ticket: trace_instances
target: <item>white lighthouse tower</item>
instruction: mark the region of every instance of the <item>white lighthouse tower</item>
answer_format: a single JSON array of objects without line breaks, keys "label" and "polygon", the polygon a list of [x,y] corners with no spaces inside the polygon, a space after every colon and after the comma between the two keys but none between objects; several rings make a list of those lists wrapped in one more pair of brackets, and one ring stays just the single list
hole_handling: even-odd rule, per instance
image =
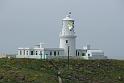
[{"label": "white lighthouse tower", "polygon": [[74,30],[74,21],[71,17],[71,12],[68,13],[70,14],[66,16],[62,21],[62,26],[63,26],[62,28],[62,32],[60,32],[60,37],[59,35],[60,39],[60,48],[63,48],[65,53],[65,56],[69,56],[67,55],[71,56],[75,56],[76,54],[76,44],[75,46],[76,40],[76,36]]}]

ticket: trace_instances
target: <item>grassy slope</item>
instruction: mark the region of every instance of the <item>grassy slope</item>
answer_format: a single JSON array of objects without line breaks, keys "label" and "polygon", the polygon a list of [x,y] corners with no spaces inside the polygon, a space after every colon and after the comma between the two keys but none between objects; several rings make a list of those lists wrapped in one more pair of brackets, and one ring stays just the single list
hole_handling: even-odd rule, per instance
[{"label": "grassy slope", "polygon": [[63,80],[63,83],[124,83],[124,61],[114,60],[70,60],[70,68],[68,72],[67,60],[51,60],[47,61],[43,60],[39,60],[23,59],[0,59],[0,83],[21,83],[58,83],[57,73],[59,69],[60,72],[61,70],[61,76]]}]

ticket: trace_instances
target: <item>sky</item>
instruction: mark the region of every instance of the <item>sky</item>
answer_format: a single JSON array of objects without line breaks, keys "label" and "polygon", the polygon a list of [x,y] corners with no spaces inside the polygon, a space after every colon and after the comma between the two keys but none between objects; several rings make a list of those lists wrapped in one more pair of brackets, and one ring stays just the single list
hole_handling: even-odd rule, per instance
[{"label": "sky", "polygon": [[0,0],[0,52],[5,52],[9,54],[13,54],[17,53],[17,48],[20,47],[30,47],[41,42],[46,43],[48,47],[59,47],[59,34],[62,28],[62,20],[70,11],[72,12],[72,16],[75,20],[75,31],[77,36],[76,43],[76,47],[79,48],[83,48],[84,45],[90,44],[92,48],[105,50],[104,51],[106,56],[113,59],[124,59],[124,7],[124,0]]}]

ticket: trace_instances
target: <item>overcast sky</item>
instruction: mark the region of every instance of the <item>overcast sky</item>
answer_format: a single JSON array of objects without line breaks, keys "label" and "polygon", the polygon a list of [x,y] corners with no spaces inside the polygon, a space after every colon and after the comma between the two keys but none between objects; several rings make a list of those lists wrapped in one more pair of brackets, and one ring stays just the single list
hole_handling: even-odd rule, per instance
[{"label": "overcast sky", "polygon": [[0,0],[0,52],[15,53],[16,53],[18,47],[30,47],[40,42],[48,43],[47,44],[48,47],[59,47],[59,32],[61,31],[62,27],[62,20],[70,10],[72,12],[72,16],[75,20],[75,27],[76,35],[78,36],[77,38],[76,45],[77,43],[77,48],[82,48],[83,45],[89,44],[93,47],[91,48],[96,48],[104,50],[106,56],[110,57],[108,58],[124,59],[124,8],[124,0]]}]

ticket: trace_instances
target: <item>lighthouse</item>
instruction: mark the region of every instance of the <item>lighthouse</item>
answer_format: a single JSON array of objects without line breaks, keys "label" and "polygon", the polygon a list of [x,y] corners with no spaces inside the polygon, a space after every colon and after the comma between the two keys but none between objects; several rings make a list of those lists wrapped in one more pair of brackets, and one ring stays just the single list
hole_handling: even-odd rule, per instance
[{"label": "lighthouse", "polygon": [[67,59],[68,56],[68,68],[69,66],[69,58],[74,59],[92,59],[90,60],[95,59],[107,59],[107,56],[104,56],[104,51],[103,51],[99,49],[91,49],[89,45],[88,46],[81,49],[76,49],[76,37],[74,29],[75,29],[74,23],[75,21],[71,16],[71,12],[69,12],[69,13],[66,17],[62,19],[62,30],[59,35],[60,40],[59,47],[57,48],[42,47],[42,43],[39,44],[31,48],[18,48],[18,55],[17,53],[16,58],[27,58],[42,59]]},{"label": "lighthouse", "polygon": [[75,46],[76,42],[76,37],[74,29],[74,19],[71,18],[71,12],[69,12],[69,13],[62,21],[62,31],[61,31],[59,36],[60,40],[60,43],[59,48],[63,48],[64,50],[64,55],[66,56],[70,55],[68,56],[75,56],[76,54],[76,44]]}]

